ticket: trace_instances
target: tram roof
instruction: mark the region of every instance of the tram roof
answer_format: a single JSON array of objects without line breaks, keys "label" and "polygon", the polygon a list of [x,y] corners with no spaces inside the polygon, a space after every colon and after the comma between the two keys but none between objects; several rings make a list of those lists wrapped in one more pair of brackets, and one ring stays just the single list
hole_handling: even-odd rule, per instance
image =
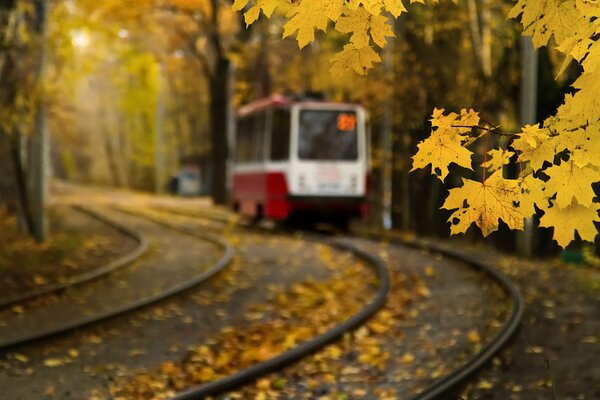
[{"label": "tram roof", "polygon": [[356,103],[345,103],[322,101],[308,98],[304,99],[300,98],[298,99],[281,95],[272,95],[266,98],[260,99],[245,105],[239,108],[237,114],[239,116],[244,116],[273,107],[290,107],[293,105],[299,104],[308,106],[312,105],[316,106],[335,107],[357,107],[360,105]]}]

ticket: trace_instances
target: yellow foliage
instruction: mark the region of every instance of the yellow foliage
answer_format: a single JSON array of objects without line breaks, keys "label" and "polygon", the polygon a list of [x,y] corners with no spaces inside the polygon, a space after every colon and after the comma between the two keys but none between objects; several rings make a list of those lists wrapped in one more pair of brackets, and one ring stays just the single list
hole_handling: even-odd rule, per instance
[{"label": "yellow foliage", "polygon": [[571,205],[574,199],[581,205],[585,207],[591,207],[593,199],[595,195],[590,183],[598,179],[598,171],[588,167],[581,168],[575,165],[571,162],[564,162],[560,165],[556,165],[549,168],[544,172],[551,178],[546,185],[546,191],[548,195],[556,194],[555,204],[562,208],[565,208]]},{"label": "yellow foliage", "polygon": [[[525,35],[531,35],[536,46],[546,45],[552,37],[558,44],[558,50],[566,54],[561,73],[572,59],[581,63],[585,70],[572,86],[578,91],[567,96],[555,115],[545,120],[542,124],[525,126],[510,144],[517,151],[521,172],[518,180],[503,179],[498,172],[480,182],[465,180],[463,187],[452,189],[443,208],[457,209],[450,219],[452,233],[464,232],[474,221],[485,235],[496,229],[500,218],[513,229],[523,229],[523,219],[533,215],[536,206],[545,213],[541,218],[541,226],[554,228],[554,238],[560,246],[566,247],[575,237],[576,231],[582,240],[593,241],[598,233],[593,221],[598,221],[598,204],[594,202],[595,194],[591,184],[600,181],[600,161],[597,156],[600,151],[600,75],[600,49],[598,38],[600,31],[600,3],[592,0],[519,0],[510,13],[510,17],[521,17]],[[494,172],[509,160],[511,154],[495,149],[487,153],[493,157],[485,163]],[[449,127],[444,146],[469,145],[460,136],[459,127]],[[413,166],[418,169],[439,160],[435,153],[430,152],[420,159]],[[543,180],[532,173],[540,171],[549,178]],[[431,137],[438,137],[434,123]],[[433,120],[441,119],[436,109]],[[455,140],[453,144],[447,144],[451,139]],[[563,161],[556,161],[558,155]]]},{"label": "yellow foliage", "polygon": [[487,152],[490,157],[491,158],[487,159],[485,167],[491,172],[496,171],[500,169],[505,165],[509,164],[511,158],[515,153],[509,150],[505,149],[494,149]]},{"label": "yellow foliage", "polygon": [[543,164],[548,158],[548,154],[554,154],[556,146],[556,139],[551,135],[549,130],[540,128],[539,125],[534,126],[526,125],[521,132],[520,137],[515,140],[512,145],[513,148],[519,151],[520,162],[524,163],[528,161],[532,169],[536,171],[542,168]]},{"label": "yellow foliage", "polygon": [[369,46],[360,48],[352,44],[346,44],[342,52],[338,53],[332,57],[332,65],[329,71],[334,75],[344,75],[350,70],[355,72],[360,75],[365,75],[370,68],[372,67],[373,63],[380,62],[380,56]]},{"label": "yellow foliage", "polygon": [[345,33],[353,32],[350,41],[355,47],[360,48],[369,46],[371,37],[374,43],[383,48],[386,42],[386,37],[394,36],[391,26],[387,24],[387,18],[382,15],[371,15],[365,8],[358,8],[355,10],[349,10],[345,11],[343,16],[339,18],[335,26],[338,31]]},{"label": "yellow foliage", "polygon": [[575,8],[575,0],[519,0],[517,4],[509,13],[509,18],[515,18],[522,14],[521,21],[524,27],[524,34],[532,37],[534,44],[538,47],[545,45],[553,35],[558,44],[571,35],[570,33],[573,21],[579,17],[579,13]]},{"label": "yellow foliage", "polygon": [[289,20],[284,26],[283,38],[289,36],[297,32],[296,38],[300,49],[315,39],[314,33],[315,29],[325,31],[330,20],[335,21],[341,16],[344,6],[343,0],[330,0],[326,1],[318,0],[305,0],[295,3],[290,8],[286,16]]},{"label": "yellow foliage", "polygon": [[554,227],[554,238],[560,246],[565,247],[574,239],[574,234],[575,230],[583,240],[592,242],[597,234],[593,221],[600,221],[598,214],[600,205],[594,204],[590,207],[585,207],[578,204],[574,204],[562,209],[556,205],[546,210],[545,214],[541,217],[540,226],[545,227]]},{"label": "yellow foliage", "polygon": [[[471,129],[461,127],[464,126],[478,125],[479,116],[475,112],[463,110],[460,115],[453,113],[448,114],[447,116],[443,115],[443,109],[435,109],[433,115],[432,124],[433,128],[432,135],[418,144],[418,151],[413,158],[413,166],[411,171],[425,167],[431,163],[431,172],[443,181],[449,173],[448,166],[452,163],[472,170],[471,161],[472,152],[462,145],[469,139],[466,135]],[[460,127],[453,127],[453,125],[459,125]]]},{"label": "yellow foliage", "polygon": [[[523,229],[523,219],[532,216],[536,206],[547,214],[542,219],[544,224],[555,228],[554,237],[562,247],[575,237],[576,230],[583,240],[593,240],[597,233],[591,220],[597,220],[595,197],[591,184],[600,181],[600,99],[600,3],[596,0],[518,0],[509,13],[509,18],[520,18],[525,34],[531,36],[535,47],[545,46],[552,38],[565,57],[561,73],[573,59],[581,64],[584,71],[573,85],[575,92],[566,96],[557,113],[540,124],[525,127],[510,140],[511,149],[485,149],[485,165],[480,165],[494,174],[481,181],[463,180],[463,186],[451,190],[443,208],[454,209],[452,233],[464,232],[474,222],[486,235],[497,229],[501,219],[513,229]],[[255,21],[261,9],[268,17],[278,7],[285,16],[284,36],[296,35],[299,46],[303,47],[315,39],[315,31],[332,29],[350,35],[348,44],[331,59],[330,73],[345,79],[348,72],[364,75],[381,60],[374,47],[385,47],[387,37],[394,35],[386,14],[396,17],[407,10],[402,0],[307,0],[287,2],[280,0],[256,0],[246,14],[247,21]],[[433,111],[432,134],[418,145],[418,151],[413,157],[412,170],[431,166],[432,173],[442,180],[446,179],[451,163],[473,170],[470,145],[482,136],[500,132],[489,125],[479,127],[479,116],[473,110],[446,114],[442,108]],[[521,173],[518,179],[508,180],[501,177],[500,168],[508,162],[515,151],[517,155]],[[236,0],[233,7],[239,11],[246,6],[249,0]],[[562,223],[562,218],[584,218],[585,222]],[[409,0],[407,4],[420,3],[437,3],[437,1]],[[546,181],[539,178],[541,171],[551,179]]]},{"label": "yellow foliage", "polygon": [[497,171],[484,182],[480,182],[467,179],[463,179],[463,186],[451,189],[442,208],[450,210],[457,209],[448,220],[452,222],[451,230],[453,234],[466,232],[472,223],[477,224],[485,237],[499,228],[499,219],[503,220],[511,229],[523,229],[524,219],[530,216],[528,211],[513,201],[518,190],[519,181],[503,179],[501,171]]}]

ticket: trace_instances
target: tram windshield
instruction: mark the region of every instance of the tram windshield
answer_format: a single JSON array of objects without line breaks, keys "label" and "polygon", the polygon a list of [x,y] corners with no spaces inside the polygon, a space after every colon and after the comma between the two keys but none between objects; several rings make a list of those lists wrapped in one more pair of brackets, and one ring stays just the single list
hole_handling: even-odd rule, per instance
[{"label": "tram windshield", "polygon": [[358,146],[357,121],[356,112],[352,110],[345,111],[333,110],[300,110],[299,133],[299,151],[298,155],[300,159],[309,160],[356,160],[358,157]]}]

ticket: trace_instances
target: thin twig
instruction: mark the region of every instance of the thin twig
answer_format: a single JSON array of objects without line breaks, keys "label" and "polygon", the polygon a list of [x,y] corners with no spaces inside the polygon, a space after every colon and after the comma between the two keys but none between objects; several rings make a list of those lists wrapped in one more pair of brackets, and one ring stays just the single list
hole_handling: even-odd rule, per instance
[{"label": "thin twig", "polygon": [[491,133],[495,134],[499,136],[514,137],[519,135],[521,133],[511,133],[505,132],[496,127],[489,128],[489,127],[477,125],[451,125],[451,127],[462,128],[469,128],[473,129],[474,128],[487,131]]},{"label": "thin twig", "polygon": [[487,161],[487,157],[489,149],[489,130],[487,134],[486,132],[486,145],[484,154],[483,167],[483,175],[482,184],[485,184],[486,178]]},{"label": "thin twig", "polygon": [[527,342],[524,338],[522,334],[519,334],[519,337],[524,344],[529,347],[530,351],[544,362],[548,375],[550,382],[553,398],[555,400],[559,399],[558,398],[555,389],[555,385],[554,380],[551,369],[550,361],[546,358],[542,357],[540,353],[536,352],[532,345]]}]

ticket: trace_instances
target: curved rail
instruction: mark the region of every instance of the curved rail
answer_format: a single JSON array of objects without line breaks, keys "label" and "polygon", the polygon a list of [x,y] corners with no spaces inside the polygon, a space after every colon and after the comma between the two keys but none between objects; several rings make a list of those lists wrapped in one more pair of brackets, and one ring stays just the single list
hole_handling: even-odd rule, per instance
[{"label": "curved rail", "polygon": [[[506,276],[473,255],[451,248],[423,240],[414,239],[410,240],[385,235],[385,238],[399,244],[421,249],[428,249],[464,263],[473,268],[486,274],[502,288],[512,301],[512,306],[510,314],[503,324],[499,332],[475,355],[464,364],[442,378],[409,400],[432,400],[438,398],[442,398],[464,381],[493,357],[506,343],[513,335],[521,322],[524,311],[524,303],[520,292]],[[233,389],[242,384],[299,359],[311,353],[336,338],[341,334],[338,328],[348,330],[352,329],[368,318],[357,314],[332,330],[300,346],[269,360],[216,381],[190,389],[177,395],[168,400],[185,400],[198,399]],[[383,277],[387,278],[387,269],[378,259],[352,246],[339,242],[335,242],[338,247],[342,246],[375,265],[386,294],[389,287],[389,281],[384,281]],[[361,311],[370,311],[372,316],[385,301],[385,296],[380,289],[376,298],[371,304]],[[384,236],[369,234],[369,239],[379,239]]]},{"label": "curved rail", "polygon": [[330,245],[339,249],[351,252],[356,256],[372,266],[375,270],[380,282],[380,286],[378,292],[370,303],[351,317],[322,334],[270,359],[218,380],[194,387],[178,394],[168,400],[184,400],[199,399],[238,387],[267,373],[282,367],[300,359],[312,353],[342,336],[345,333],[358,327],[376,313],[385,303],[390,284],[388,271],[386,266],[381,260],[347,243],[329,241]]},{"label": "curved rail", "polygon": [[430,386],[408,400],[431,400],[444,397],[486,363],[498,352],[515,333],[522,319],[524,311],[524,303],[520,292],[510,280],[503,274],[473,255],[459,250],[424,240],[414,239],[404,239],[387,235],[368,235],[371,239],[383,237],[395,243],[415,248],[429,250],[464,263],[473,268],[482,272],[490,277],[502,288],[512,301],[512,306],[510,314],[503,324],[500,330],[480,351],[461,366],[445,376],[436,381]]},{"label": "curved rail", "polygon": [[148,247],[148,242],[143,236],[119,223],[111,220],[96,212],[80,205],[71,205],[71,207],[96,219],[137,241],[138,245],[133,251],[118,258],[99,268],[72,277],[66,281],[49,284],[33,290],[0,299],[0,307],[3,307],[34,298],[43,295],[55,292],[83,283],[96,279],[122,267],[132,262],[145,253]]},{"label": "curved rail", "polygon": [[[164,291],[147,297],[133,303],[97,314],[75,321],[27,336],[4,342],[0,342],[0,349],[6,348],[40,339],[87,325],[118,315],[145,307],[159,301],[189,289],[207,280],[215,275],[231,262],[234,254],[233,247],[228,243],[217,237],[211,235],[186,232],[179,230],[183,233],[211,242],[222,248],[224,253],[221,257],[211,268],[180,284],[175,285]],[[178,230],[172,227],[168,227],[174,230]]]}]

